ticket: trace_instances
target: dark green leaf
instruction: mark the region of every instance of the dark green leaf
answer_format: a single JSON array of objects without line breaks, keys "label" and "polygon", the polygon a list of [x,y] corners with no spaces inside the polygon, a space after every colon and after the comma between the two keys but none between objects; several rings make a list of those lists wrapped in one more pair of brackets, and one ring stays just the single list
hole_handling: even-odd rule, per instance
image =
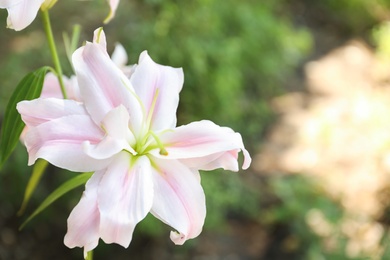
[{"label": "dark green leaf", "polygon": [[42,203],[32,214],[21,226],[20,229],[22,229],[28,222],[45,209],[55,201],[62,196],[73,189],[74,189],[81,185],[85,184],[92,175],[94,173],[82,173],[65,182],[48,196]]},{"label": "dark green leaf", "polygon": [[6,108],[4,119],[2,126],[1,136],[0,141],[0,169],[8,158],[16,146],[19,140],[20,135],[25,125],[21,119],[21,115],[17,112],[16,107],[17,103],[23,100],[31,100],[39,97],[41,93],[45,76],[50,67],[43,67],[39,69],[26,75],[19,83],[10,99]]}]

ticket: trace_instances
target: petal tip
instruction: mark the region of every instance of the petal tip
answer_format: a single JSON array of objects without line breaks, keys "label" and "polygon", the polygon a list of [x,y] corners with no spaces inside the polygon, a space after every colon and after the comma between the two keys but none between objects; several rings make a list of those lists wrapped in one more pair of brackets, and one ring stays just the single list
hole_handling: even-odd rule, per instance
[{"label": "petal tip", "polygon": [[186,240],[186,236],[183,234],[176,231],[171,231],[170,235],[170,239],[176,244],[174,245],[182,245],[184,244]]},{"label": "petal tip", "polygon": [[243,151],[244,157],[244,161],[242,167],[243,170],[245,170],[249,168],[252,161],[252,159],[249,153],[246,149],[241,150]]}]

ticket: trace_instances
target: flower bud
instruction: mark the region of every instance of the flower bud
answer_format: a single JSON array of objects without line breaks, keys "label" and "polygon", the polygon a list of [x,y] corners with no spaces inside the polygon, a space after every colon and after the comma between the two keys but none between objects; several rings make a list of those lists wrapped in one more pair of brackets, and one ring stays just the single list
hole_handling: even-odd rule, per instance
[{"label": "flower bud", "polygon": [[44,11],[51,9],[57,1],[58,0],[46,0],[42,3],[41,8],[41,10]]}]

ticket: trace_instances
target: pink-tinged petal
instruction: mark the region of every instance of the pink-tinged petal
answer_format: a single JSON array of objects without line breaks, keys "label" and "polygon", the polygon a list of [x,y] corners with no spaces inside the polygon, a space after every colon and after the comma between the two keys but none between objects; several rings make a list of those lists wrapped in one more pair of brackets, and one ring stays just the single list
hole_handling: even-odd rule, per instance
[{"label": "pink-tinged petal", "polygon": [[112,61],[120,68],[121,68],[127,65],[128,61],[128,57],[125,49],[121,44],[117,43],[115,46],[115,48],[111,56]]},{"label": "pink-tinged petal", "polygon": [[116,108],[115,108],[108,113],[107,114],[105,118],[103,119],[102,124],[103,129],[107,132],[107,134],[115,138],[120,139],[125,139],[128,143],[133,144],[135,144],[135,138],[131,131],[129,130],[128,126],[130,118],[129,114],[127,110],[123,105],[120,105]]},{"label": "pink-tinged petal", "polygon": [[[103,140],[97,144],[93,144],[92,145],[90,141],[85,141],[82,146],[84,153],[90,157],[98,160],[107,159],[113,156],[121,151],[125,149],[130,146],[124,141],[124,140],[112,138],[111,136],[105,136]],[[132,150],[131,146],[130,148],[127,148]]]},{"label": "pink-tinged petal", "polygon": [[[59,98],[59,99],[63,98],[61,91],[59,82],[57,76],[56,76],[51,72],[47,74],[46,75],[44,81],[44,82],[41,95],[40,97],[43,98]],[[64,79],[65,81],[65,76]]]},{"label": "pink-tinged petal", "polygon": [[206,214],[205,197],[203,190],[200,184],[199,172],[195,173],[177,160],[170,160],[154,159],[152,163],[156,166],[153,170],[154,192],[154,199],[151,213],[156,217],[176,230],[171,232],[171,238],[174,243],[181,246],[186,240],[197,237],[202,230]]},{"label": "pink-tinged petal", "polygon": [[241,135],[226,127],[221,127],[210,121],[204,120],[205,121],[194,122],[187,125],[181,126],[169,131],[161,132],[160,139],[168,153],[168,155],[160,155],[158,150],[156,149],[150,152],[157,157],[171,159],[191,159],[190,162],[191,167],[198,169],[203,169],[205,167],[210,170],[212,165],[231,170],[237,170],[236,166],[232,165],[232,156],[237,159],[237,150],[243,151],[244,157],[243,169],[247,169],[251,162],[251,158],[244,146],[242,140]]},{"label": "pink-tinged petal", "polygon": [[111,157],[123,150],[126,150],[135,155],[136,153],[130,144],[135,144],[135,139],[134,135],[130,132],[128,128],[129,118],[129,114],[124,106],[120,105],[120,106],[114,109],[107,113],[106,117],[102,120],[102,128],[106,131],[106,135],[100,143],[96,144],[92,144],[88,141],[83,144],[84,148],[84,152],[91,157],[97,159],[106,159]]},{"label": "pink-tinged petal", "polygon": [[113,161],[108,167],[100,183],[98,193],[98,205],[101,217],[100,222],[100,234],[102,239],[107,243],[117,243],[127,248],[132,238],[132,234],[136,224],[144,218],[151,209],[153,201],[153,183],[151,175],[151,165],[149,160],[146,156],[142,156],[135,159],[131,157],[128,152],[122,152],[117,155]]},{"label": "pink-tinged petal", "polygon": [[104,31],[102,27],[100,27],[94,31],[93,42],[94,43],[100,46],[103,51],[106,52],[107,48],[107,46],[106,37]]},{"label": "pink-tinged petal", "polygon": [[[58,79],[54,74],[50,72],[45,77],[44,84],[42,89],[41,98],[58,98],[63,99],[63,97]],[[72,76],[71,78],[67,78],[64,75],[63,80],[67,94],[68,99],[79,101],[82,101],[80,95],[76,77]]]},{"label": "pink-tinged petal", "polygon": [[122,45],[118,43],[115,46],[115,48],[111,56],[112,61],[117,65],[126,76],[126,77],[130,78],[134,71],[135,71],[136,65],[127,65],[128,61],[128,57],[126,51]]},{"label": "pink-tinged petal", "polygon": [[99,125],[109,111],[123,104],[129,112],[130,118],[129,127],[133,132],[138,133],[140,129],[143,117],[142,108],[128,79],[111,60],[105,51],[102,50],[99,44],[87,42],[86,46],[79,48],[73,55],[73,62],[78,80],[81,95],[83,96],[83,101],[89,114],[90,114],[95,123]]},{"label": "pink-tinged petal", "polygon": [[176,112],[179,100],[179,93],[183,87],[184,75],[182,69],[156,64],[149,56],[145,50],[140,56],[138,65],[131,76],[130,80],[137,94],[142,101],[146,110],[146,115],[152,119],[150,129],[155,131],[172,128],[176,126]]},{"label": "pink-tinged petal", "polygon": [[72,76],[64,81],[65,86],[67,91],[68,97],[68,99],[72,99],[81,102],[83,102],[78,84],[78,83],[77,79],[75,75],[72,75]]},{"label": "pink-tinged petal", "polygon": [[6,8],[8,12],[7,27],[14,30],[19,31],[25,28],[32,23],[36,16],[39,10],[41,5],[45,0],[0,0],[0,8]]},{"label": "pink-tinged petal", "polygon": [[92,143],[98,143],[103,138],[103,134],[93,123],[88,116],[76,115],[74,116],[69,116],[49,121],[33,128],[29,129],[24,138],[24,140],[29,156],[29,165],[32,165],[38,158],[42,158],[48,161],[55,166],[77,172],[94,171],[105,168],[111,159],[103,160],[97,160],[87,155],[83,150],[83,144],[86,140]]},{"label": "pink-tinged petal", "polygon": [[17,108],[22,117],[23,121],[25,122],[26,126],[20,136],[20,140],[24,143],[24,139],[29,127],[33,127],[56,118],[63,117],[63,116],[79,114],[82,115],[86,114],[86,111],[82,105],[73,101],[57,99],[53,98],[49,99],[44,99],[40,98],[30,101],[23,101],[18,103]]},{"label": "pink-tinged petal", "polygon": [[227,152],[223,152],[199,158],[185,159],[179,160],[183,163],[188,167],[206,171],[213,170],[219,168],[223,169],[237,172],[239,169],[238,160],[238,154],[240,150],[239,149],[233,150]]},{"label": "pink-tinged petal", "polygon": [[128,56],[126,51],[124,47],[120,43],[116,43],[115,46],[115,48],[111,56],[111,59],[118,68],[124,73],[127,78],[130,78],[134,71],[136,67],[136,65],[135,64],[131,65],[127,65],[128,61]]},{"label": "pink-tinged petal", "polygon": [[[86,140],[93,144],[99,143],[103,139],[104,134],[98,126],[92,121],[88,115],[84,114],[75,114],[56,118],[33,127],[29,128],[24,138],[24,140],[29,156],[29,165],[32,165],[38,158],[42,158],[59,167],[78,172],[93,171],[101,169],[107,166],[111,159],[103,160],[97,160],[90,157],[83,152],[83,144]],[[18,108],[23,107],[25,103],[37,101],[25,101],[18,104]],[[65,102],[74,102],[76,101],[61,100]]]},{"label": "pink-tinged petal", "polygon": [[104,21],[104,23],[108,23],[109,22],[114,18],[117,8],[119,4],[120,0],[107,0],[110,7],[110,11],[108,16]]},{"label": "pink-tinged petal", "polygon": [[21,115],[23,120],[28,127],[34,127],[36,126],[54,119],[72,115],[88,115],[84,107],[81,103],[76,102],[72,100],[68,100],[53,98],[40,98],[30,101],[22,101],[17,104],[17,110]]},{"label": "pink-tinged petal", "polygon": [[92,177],[87,181],[86,188],[79,202],[72,211],[69,216],[67,221],[68,225],[68,229],[64,239],[64,243],[68,248],[80,247],[84,247],[84,259],[89,251],[93,250],[98,245],[99,237],[100,215],[97,202],[97,191],[103,172],[102,170],[94,173]]}]

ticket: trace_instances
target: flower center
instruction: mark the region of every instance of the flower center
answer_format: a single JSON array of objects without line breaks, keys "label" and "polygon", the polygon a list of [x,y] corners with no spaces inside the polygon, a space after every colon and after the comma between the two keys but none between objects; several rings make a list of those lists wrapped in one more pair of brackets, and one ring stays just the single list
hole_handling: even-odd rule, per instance
[{"label": "flower center", "polygon": [[151,130],[147,132],[147,133],[142,139],[141,141],[136,143],[135,151],[140,155],[146,154],[151,150],[157,148],[161,149],[160,150],[160,155],[168,155],[168,153],[158,136],[152,131]]},{"label": "flower center", "polygon": [[143,137],[138,140],[134,149],[139,155],[143,155],[148,153],[151,150],[158,148],[160,149],[160,154],[163,155],[168,155],[168,153],[158,136],[151,129],[150,131],[153,116],[155,107],[157,100],[159,92],[159,89],[156,89],[147,117],[146,116],[146,111],[144,107],[143,108],[146,119],[144,127],[146,133]]}]

